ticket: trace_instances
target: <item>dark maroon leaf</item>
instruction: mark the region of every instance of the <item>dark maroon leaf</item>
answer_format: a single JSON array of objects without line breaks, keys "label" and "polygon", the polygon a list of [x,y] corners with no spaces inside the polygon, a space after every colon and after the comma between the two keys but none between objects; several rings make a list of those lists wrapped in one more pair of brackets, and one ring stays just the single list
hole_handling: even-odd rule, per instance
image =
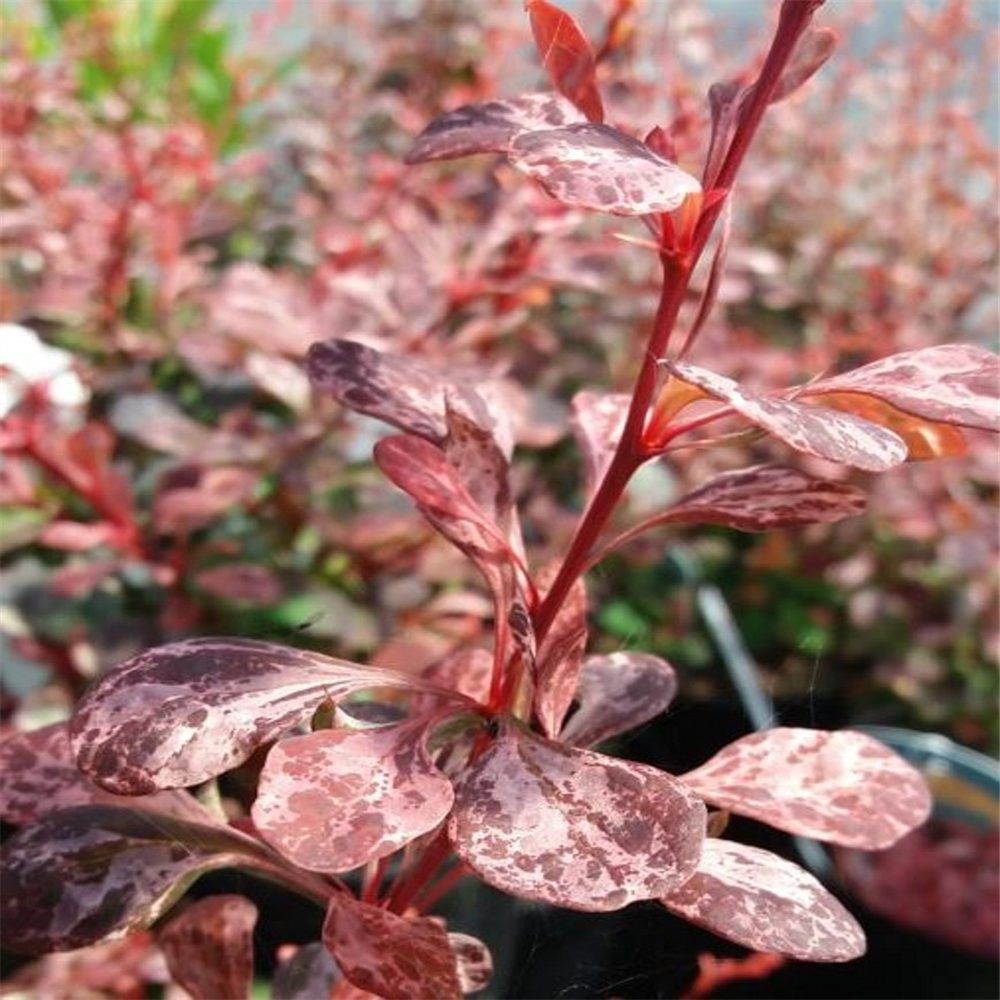
[{"label": "dark maroon leaf", "polygon": [[395,852],[415,838],[435,828],[446,818],[454,799],[451,783],[434,765],[426,747],[427,719],[419,719],[414,723],[360,730],[334,729],[283,739],[272,747],[262,771],[252,814],[256,827],[273,846],[300,867],[327,872],[347,871]]},{"label": "dark maroon leaf", "polygon": [[538,180],[558,200],[566,204],[627,216],[638,216],[673,211],[691,194],[700,192],[701,188],[697,180],[669,161],[659,156],[640,141],[605,125],[583,123],[552,130],[523,133],[511,142],[509,157],[515,167]]},{"label": "dark maroon leaf", "polygon": [[332,339],[311,345],[307,359],[307,370],[313,385],[352,410],[380,419],[404,431],[435,442],[443,441],[447,435],[446,398],[461,402],[463,413],[470,415],[483,427],[491,428],[493,421],[482,400],[472,388],[457,385],[442,372],[412,357],[383,353],[358,342]]},{"label": "dark maroon leaf", "polygon": [[931,809],[931,797],[923,776],[887,746],[865,734],[851,731],[828,732],[794,728],[778,728],[748,735],[724,748],[705,764],[683,776],[683,780],[709,803],[798,835],[869,850],[886,848],[926,820]]},{"label": "dark maroon leaf", "polygon": [[1000,356],[969,344],[946,344],[897,354],[850,372],[820,381],[804,389],[802,396],[821,396],[826,393],[858,393],[878,397],[899,410],[933,421],[1000,432]]},{"label": "dark maroon leaf", "polygon": [[459,982],[462,992],[466,994],[477,992],[488,986],[493,974],[494,965],[491,953],[485,944],[477,938],[461,933],[449,933],[448,938],[456,959]]},{"label": "dark maroon leaf", "polygon": [[257,907],[245,896],[230,894],[210,896],[195,902],[169,921],[157,936],[158,943],[165,956],[172,979],[186,990],[196,1000],[245,1000],[250,994],[254,970],[253,933],[258,917]]},{"label": "dark maroon leaf", "polygon": [[790,468],[774,466],[759,466],[718,475],[664,510],[619,536],[601,551],[606,552],[657,526],[676,523],[719,524],[743,531],[765,531],[777,528],[820,523],[831,523],[861,513],[867,504],[864,494],[848,484],[816,478]]},{"label": "dark maroon leaf", "polygon": [[511,140],[521,132],[551,129],[585,121],[585,116],[569,101],[556,93],[536,93],[460,107],[437,118],[418,136],[405,162],[412,164],[489,152],[506,154]]},{"label": "dark maroon leaf", "polygon": [[336,962],[325,946],[318,941],[299,948],[292,957],[280,963],[275,971],[272,982],[272,1000],[316,1000],[320,998],[329,998],[340,975]]},{"label": "dark maroon leaf", "polygon": [[588,635],[587,616],[587,594],[583,580],[579,579],[572,586],[537,652],[536,669],[536,682],[533,708],[546,736],[553,737],[559,732],[566,714],[577,692],[578,677]]},{"label": "dark maroon leaf", "polygon": [[218,638],[189,640],[152,649],[130,659],[102,678],[81,700],[70,728],[79,766],[99,785],[122,794],[141,794],[161,788],[181,787],[200,783],[244,762],[261,743],[269,742],[310,717],[319,704],[361,690],[379,688],[424,691],[455,701],[462,696],[436,687],[412,675],[350,663],[312,652],[252,640]]},{"label": "dark maroon leaf", "polygon": [[583,661],[577,692],[578,707],[559,735],[562,742],[582,747],[591,746],[637,727],[665,711],[675,696],[677,685],[675,672],[667,662],[651,654],[624,651],[610,654],[590,656]]},{"label": "dark maroon leaf", "polygon": [[589,494],[593,493],[609,463],[623,431],[631,397],[626,394],[600,394],[585,390],[576,393],[571,402],[571,426],[585,464],[585,477]]},{"label": "dark maroon leaf", "polygon": [[843,962],[859,957],[865,953],[865,934],[854,918],[817,879],[793,863],[764,850],[724,840],[707,839],[695,875],[660,901],[672,912],[719,935],[751,949],[814,962]]},{"label": "dark maroon leaf", "polygon": [[33,953],[70,950],[149,926],[173,905],[200,874],[223,867],[256,867],[261,850],[232,831],[138,810],[99,805],[73,807],[45,817],[15,834],[4,845],[0,906],[4,930],[4,948],[14,952]]},{"label": "dark maroon leaf", "polygon": [[578,910],[603,911],[619,909],[632,901],[663,896],[682,884],[694,872],[704,836],[706,815],[704,806],[679,780],[653,768],[550,742],[512,725],[459,779],[449,830],[456,851],[487,883],[512,894]]},{"label": "dark maroon leaf", "polygon": [[447,933],[436,921],[424,917],[405,918],[342,894],[331,901],[323,929],[323,941],[334,956],[344,976],[357,986],[390,1000],[410,1000],[415,997],[460,998],[462,994],[455,955]]},{"label": "dark maroon leaf", "polygon": [[591,122],[602,122],[604,117],[602,102],[596,83],[596,61],[590,43],[575,20],[555,5],[543,0],[526,0],[525,6],[529,14],[533,34],[541,61],[555,88],[581,110]]},{"label": "dark maroon leaf", "polygon": [[776,103],[785,99],[807,82],[828,60],[833,53],[838,40],[835,32],[828,28],[809,28],[798,43],[794,53],[770,97],[770,103]]},{"label": "dark maroon leaf", "polygon": [[896,434],[870,422],[839,411],[774,396],[758,394],[726,377],[696,366],[678,363],[669,366],[673,373],[680,379],[701,389],[727,404],[736,412],[797,450],[825,459],[846,464],[870,471],[884,471],[904,461],[906,457],[906,445]]},{"label": "dark maroon leaf", "polygon": [[22,825],[59,810],[78,805],[103,804],[145,809],[195,821],[210,821],[209,813],[187,791],[171,790],[143,796],[125,797],[108,792],[91,782],[77,767],[70,745],[68,726],[64,723],[57,723],[29,732],[13,733],[0,742],[0,817],[13,824]]}]

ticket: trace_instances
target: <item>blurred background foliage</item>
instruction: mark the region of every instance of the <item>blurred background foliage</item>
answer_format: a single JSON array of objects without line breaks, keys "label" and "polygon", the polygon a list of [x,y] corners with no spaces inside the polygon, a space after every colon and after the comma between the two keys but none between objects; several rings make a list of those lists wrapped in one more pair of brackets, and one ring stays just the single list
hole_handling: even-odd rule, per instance
[{"label": "blurred background foliage", "polygon": [[[373,4],[295,0],[228,5],[211,0],[42,0],[2,4],[0,358],[7,386],[2,423],[3,725],[20,726],[63,714],[93,675],[143,646],[194,633],[256,635],[415,670],[485,633],[488,610],[475,577],[374,471],[368,457],[378,428],[310,394],[300,362],[311,341],[341,335],[472,371],[502,392],[519,420],[517,483],[535,566],[562,549],[581,505],[577,454],[568,436],[566,401],[581,386],[626,391],[656,301],[653,260],[615,234],[643,235],[634,223],[589,218],[555,203],[491,158],[409,170],[401,163],[411,139],[434,114],[462,103],[540,86],[520,5],[430,0]],[[997,325],[996,5],[968,2],[882,4],[851,0],[821,13],[842,34],[842,50],[798,98],[773,109],[737,194],[735,236],[720,301],[693,359],[756,385],[785,385],[913,347],[960,339],[995,347]],[[836,704],[836,720],[892,723],[942,731],[975,748],[997,751],[997,459],[994,441],[978,439],[964,456],[871,478],[811,463],[809,468],[865,484],[873,496],[868,514],[843,524],[753,537],[716,529],[652,535],[601,565],[591,581],[595,649],[639,647],[666,655],[680,671],[688,700],[736,701],[673,545],[726,595],[775,705]],[[732,5],[594,3],[572,6],[596,40],[618,19],[616,42],[600,70],[613,121],[670,125],[683,164],[695,170],[707,136],[706,86],[743,70],[766,38],[767,5],[733,43]],[[721,470],[789,456],[767,440],[726,449],[683,451],[636,481],[621,523]]]}]

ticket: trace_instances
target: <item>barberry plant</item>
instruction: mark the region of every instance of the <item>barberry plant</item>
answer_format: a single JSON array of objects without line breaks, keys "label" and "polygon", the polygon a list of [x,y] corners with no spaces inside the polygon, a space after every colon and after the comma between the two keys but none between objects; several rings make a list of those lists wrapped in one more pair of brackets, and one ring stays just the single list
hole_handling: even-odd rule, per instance
[{"label": "barberry plant", "polygon": [[[465,375],[348,339],[320,341],[309,352],[307,370],[315,390],[396,429],[373,447],[376,466],[479,571],[492,600],[492,643],[456,651],[419,674],[351,662],[257,640],[205,637],[153,648],[118,665],[87,691],[70,723],[12,736],[1,745],[5,818],[24,827],[5,845],[2,902],[6,948],[31,952],[73,949],[152,925],[208,870],[237,866],[290,888],[326,908],[321,944],[300,950],[282,981],[323,982],[314,995],[457,998],[488,983],[492,961],[485,944],[431,915],[442,898],[469,874],[515,896],[582,911],[606,913],[645,899],[751,949],[812,961],[847,961],[864,953],[864,934],[857,922],[814,876],[779,856],[722,837],[728,813],[749,816],[796,835],[858,849],[883,850],[925,820],[932,802],[921,776],[886,746],[859,732],[775,728],[740,739],[681,776],[607,755],[597,747],[667,710],[678,686],[672,665],[646,652],[588,653],[587,570],[651,527],[706,523],[747,531],[838,521],[863,511],[866,496],[857,487],[790,466],[759,466],[722,473],[616,536],[607,530],[629,482],[645,463],[766,434],[795,452],[869,472],[961,451],[963,427],[998,431],[996,355],[969,345],[930,346],[791,387],[756,389],[687,360],[716,296],[724,267],[737,176],[768,108],[808,82],[835,50],[834,33],[811,23],[823,0],[783,0],[770,48],[755,75],[714,85],[708,95],[711,128],[700,177],[677,166],[671,126],[637,135],[607,122],[597,69],[616,43],[613,31],[596,54],[577,22],[547,0],[526,0],[531,29],[553,89],[456,108],[426,126],[407,159],[413,164],[485,153],[504,157],[565,205],[642,220],[662,272],[660,299],[629,395],[583,390],[573,399],[572,424],[585,467],[587,502],[563,557],[536,567],[528,556],[511,478],[513,435],[502,401]],[[190,907],[165,925],[159,939],[175,978],[195,997],[246,996],[251,975],[252,905],[239,897],[215,897]],[[263,760],[251,813],[228,822],[212,795],[214,781],[256,756]],[[682,323],[695,269],[706,256],[708,273],[694,317]]]}]

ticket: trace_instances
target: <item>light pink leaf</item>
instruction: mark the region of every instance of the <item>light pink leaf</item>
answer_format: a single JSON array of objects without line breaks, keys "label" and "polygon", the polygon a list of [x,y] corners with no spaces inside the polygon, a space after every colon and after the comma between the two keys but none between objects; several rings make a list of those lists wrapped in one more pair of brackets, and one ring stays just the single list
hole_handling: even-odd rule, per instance
[{"label": "light pink leaf", "polygon": [[254,970],[253,933],[258,917],[257,907],[246,897],[234,894],[210,896],[195,902],[169,921],[157,936],[157,942],[164,954],[172,979],[181,986],[196,1000],[245,1000],[250,994]]},{"label": "light pink leaf", "polygon": [[234,467],[203,468],[193,465],[174,470],[161,481],[153,506],[153,518],[157,531],[166,534],[187,533],[198,529],[249,500],[259,483],[259,475],[248,470]]},{"label": "light pink leaf", "polygon": [[275,573],[266,566],[250,563],[231,563],[199,571],[194,577],[198,587],[215,597],[228,601],[253,606],[265,606],[279,603],[282,596],[282,585]]},{"label": "light pink leaf", "polygon": [[334,956],[344,976],[358,987],[390,1000],[408,1000],[415,997],[431,997],[445,1000],[462,997],[456,958],[447,933],[436,921],[422,917],[406,918],[355,899],[347,894],[339,894],[331,902],[323,928],[323,941]]},{"label": "light pink leaf", "polygon": [[257,867],[263,864],[263,850],[233,831],[138,810],[100,805],[85,805],[58,811],[19,831],[5,843],[0,891],[0,913],[4,929],[4,948],[14,952],[34,953],[70,950],[149,926],[166,912],[201,873],[224,867]]},{"label": "light pink leaf", "polygon": [[91,782],[77,767],[70,745],[68,729],[66,723],[56,723],[37,730],[13,733],[0,742],[0,817],[14,825],[24,825],[56,811],[78,805],[104,804],[143,809],[197,821],[210,821],[210,815],[187,791],[171,790],[143,796],[124,797],[108,792]]},{"label": "light pink leaf", "polygon": [[490,885],[516,895],[587,912],[616,910],[635,900],[660,897],[682,884],[695,870],[705,830],[706,811],[702,803],[678,780],[657,769],[550,742],[512,725],[456,782],[456,801],[448,829],[457,853]]},{"label": "light pink leaf", "polygon": [[590,656],[583,661],[577,693],[578,707],[564,727],[560,736],[560,741],[577,746],[591,746],[638,727],[666,710],[674,698],[677,688],[676,674],[668,662],[650,654],[623,651],[610,654]]},{"label": "light pink leaf", "polygon": [[813,876],[796,865],[769,852],[730,841],[707,838],[697,870],[688,882],[660,900],[670,911],[721,936],[751,949],[814,962],[843,962],[859,957],[865,953],[865,932],[839,901]]},{"label": "light pink leaf", "polygon": [[512,139],[522,132],[557,128],[569,124],[584,122],[587,118],[570,101],[558,94],[546,92],[529,94],[460,107],[439,117],[429,124],[417,138],[404,162],[412,164],[489,152],[506,153]]},{"label": "light pink leaf", "polygon": [[270,751],[262,771],[252,814],[256,827],[275,848],[301,868],[340,873],[393,853],[415,838],[435,828],[446,818],[454,799],[451,783],[434,765],[426,747],[427,719],[419,719],[415,723],[361,730],[333,729],[282,739]]},{"label": "light pink leaf", "polygon": [[834,52],[838,39],[835,31],[825,28],[809,28],[799,41],[792,56],[770,98],[769,103],[773,104],[784,100],[797,90],[822,68]]},{"label": "light pink leaf", "polygon": [[585,390],[576,393],[571,402],[570,423],[585,464],[585,477],[589,494],[593,493],[609,463],[623,431],[631,397],[625,394],[601,394]]},{"label": "light pink leaf", "polygon": [[768,395],[757,394],[729,378],[692,365],[678,363],[668,366],[678,378],[701,389],[730,406],[736,412],[797,450],[828,460],[843,463],[870,471],[884,471],[904,461],[907,454],[906,445],[897,435],[881,427],[847,413]]},{"label": "light pink leaf", "polygon": [[840,394],[854,392],[878,397],[900,410],[933,421],[1000,432],[1000,356],[969,344],[946,344],[897,354],[847,373],[817,382],[803,390],[803,396],[821,396],[827,392]]},{"label": "light pink leaf", "polygon": [[[538,649],[536,664],[536,680],[533,709],[546,736],[553,737],[558,733],[577,691],[578,677],[588,636],[586,587],[582,578],[574,583]],[[540,589],[545,590],[552,580],[539,578]],[[554,568],[547,576],[554,577]]]},{"label": "light pink leaf", "polygon": [[456,958],[458,976],[462,992],[466,994],[478,992],[488,986],[494,972],[494,965],[491,953],[485,944],[475,937],[461,933],[449,933],[448,938]]},{"label": "light pink leaf", "polygon": [[552,130],[522,133],[511,142],[509,157],[513,166],[539,181],[553,197],[566,204],[627,216],[638,216],[673,211],[691,194],[701,192],[701,187],[696,179],[654,152],[640,141],[603,124],[582,123]]},{"label": "light pink leaf", "polygon": [[130,659],[105,676],[82,698],[70,728],[79,767],[104,789],[134,796],[162,788],[192,786],[243,763],[259,745],[273,740],[306,719],[326,700],[334,701],[356,691],[378,688],[423,691],[460,703],[463,696],[439,688],[410,674],[359,665],[312,652],[252,640],[218,638],[189,640],[152,649]]},{"label": "light pink leaf", "polygon": [[462,648],[429,666],[423,673],[424,678],[437,686],[455,690],[477,702],[484,703],[488,700],[493,662],[490,651],[480,648]]},{"label": "light pink leaf", "polygon": [[40,543],[52,548],[68,551],[89,551],[104,545],[112,545],[119,533],[119,529],[112,523],[103,521],[90,523],[76,522],[68,520],[55,520],[46,525],[42,530],[38,539]]},{"label": "light pink leaf", "polygon": [[311,345],[307,359],[307,370],[312,384],[350,409],[384,421],[402,430],[434,442],[442,442],[447,435],[446,396],[462,401],[464,413],[472,415],[482,427],[489,428],[493,421],[482,400],[472,388],[456,384],[441,371],[413,357],[383,353],[358,342],[333,339]]},{"label": "light pink leaf", "polygon": [[718,475],[656,515],[645,520],[613,540],[602,552],[617,548],[644,532],[661,525],[678,523],[719,524],[742,531],[765,531],[777,528],[820,523],[831,523],[861,513],[866,505],[865,494],[848,484],[813,477],[794,469],[776,466],[757,466]]},{"label": "light pink leaf", "polygon": [[928,818],[932,799],[922,775],[888,747],[868,735],[851,731],[828,732],[795,728],[777,728],[745,736],[721,750],[705,764],[683,776],[683,780],[708,802],[732,812],[750,817],[793,834],[869,850],[885,849]]}]

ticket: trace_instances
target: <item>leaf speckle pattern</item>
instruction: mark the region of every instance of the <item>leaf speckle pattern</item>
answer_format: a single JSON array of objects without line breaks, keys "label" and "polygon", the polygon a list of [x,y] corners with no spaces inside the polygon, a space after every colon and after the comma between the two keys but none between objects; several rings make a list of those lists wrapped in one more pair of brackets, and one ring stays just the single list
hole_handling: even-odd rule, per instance
[{"label": "leaf speckle pattern", "polygon": [[865,953],[865,936],[860,926],[842,905],[816,878],[791,862],[769,852],[730,841],[708,839],[696,872],[682,887],[660,900],[670,911],[752,950],[775,953],[806,961],[841,962],[859,957]]},{"label": "leaf speckle pattern", "polygon": [[654,768],[566,747],[512,727],[464,773],[456,785],[456,802],[448,828],[457,853],[489,884],[517,895],[575,909],[591,911],[615,910],[633,901],[661,896],[684,882],[694,872],[704,836],[706,813],[704,805],[680,781]]},{"label": "leaf speckle pattern", "polygon": [[512,165],[537,180],[558,200],[565,204],[628,216],[637,216],[674,211],[687,196],[701,192],[699,181],[656,153],[642,142],[603,124],[583,123],[557,129],[523,133],[512,141],[509,154]]},{"label": "leaf speckle pattern", "polygon": [[279,741],[271,750],[261,774],[258,795],[251,812],[256,826],[267,840],[300,867],[321,871],[346,871],[392,853],[443,822],[453,803],[452,783],[433,765],[425,746],[427,719],[415,723],[365,730],[324,730]]},{"label": "leaf speckle pattern", "polygon": [[931,796],[922,775],[887,746],[865,734],[848,730],[833,732],[783,727],[752,734],[725,747],[703,765],[681,777],[708,802],[794,834],[869,850],[886,848],[926,820],[931,810]]}]

